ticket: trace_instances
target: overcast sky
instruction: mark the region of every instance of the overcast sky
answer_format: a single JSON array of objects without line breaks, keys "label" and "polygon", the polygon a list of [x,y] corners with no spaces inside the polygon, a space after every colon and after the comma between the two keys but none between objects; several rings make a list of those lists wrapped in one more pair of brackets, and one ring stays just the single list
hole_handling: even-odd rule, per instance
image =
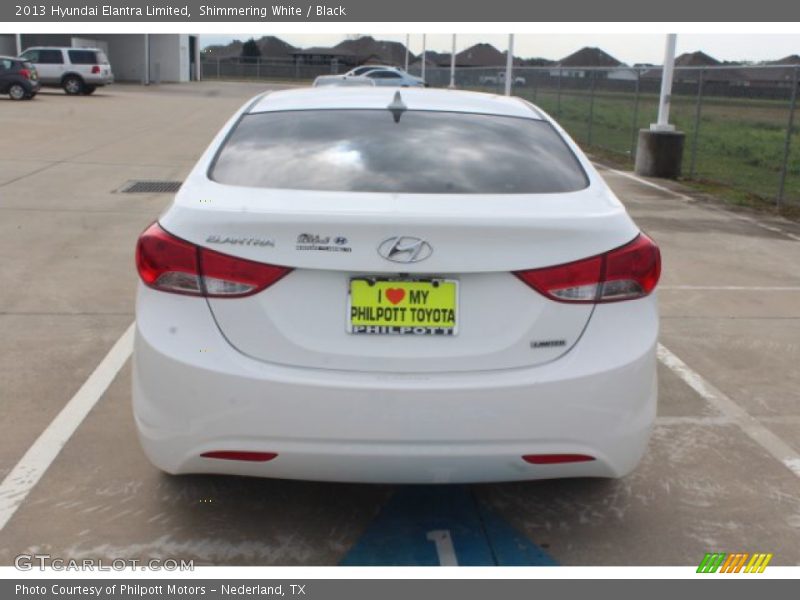
[{"label": "overcast sky", "polygon": [[[598,46],[629,65],[639,62],[661,63],[663,59],[664,36],[655,34],[516,34],[514,55],[525,58],[538,57],[557,60],[584,46]],[[773,60],[792,54],[800,54],[800,35],[763,34],[741,35],[713,34],[679,34],[677,48],[677,54],[701,50],[720,60],[748,60],[752,61]],[[284,34],[277,36],[295,46],[302,47],[334,45],[347,37],[343,34]],[[507,43],[507,35],[458,34],[457,39],[457,52],[478,42],[490,42],[501,50],[505,50]],[[250,37],[260,38],[262,34],[243,33],[228,35],[201,35],[201,45],[225,44],[234,39],[246,40]],[[449,52],[451,47],[451,35],[429,34],[427,38],[427,49],[442,52]],[[422,49],[422,34],[412,34],[410,46],[412,52],[419,53]],[[405,43],[405,35],[380,34],[372,37]]]}]

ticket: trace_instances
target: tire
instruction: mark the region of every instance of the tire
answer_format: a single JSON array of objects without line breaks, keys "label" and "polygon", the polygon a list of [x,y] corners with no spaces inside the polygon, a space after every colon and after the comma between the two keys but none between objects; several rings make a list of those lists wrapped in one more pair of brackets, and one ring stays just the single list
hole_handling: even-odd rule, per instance
[{"label": "tire", "polygon": [[25,99],[27,95],[27,91],[25,90],[24,86],[18,83],[13,83],[9,86],[8,93],[9,97],[13,100],[21,100]]},{"label": "tire", "polygon": [[68,95],[78,95],[82,94],[85,86],[83,80],[79,77],[75,75],[69,75],[64,78],[62,82],[62,87]]},{"label": "tire", "polygon": [[82,93],[85,95],[90,95],[96,91],[97,87],[98,86],[90,85],[85,85],[84,84]]}]

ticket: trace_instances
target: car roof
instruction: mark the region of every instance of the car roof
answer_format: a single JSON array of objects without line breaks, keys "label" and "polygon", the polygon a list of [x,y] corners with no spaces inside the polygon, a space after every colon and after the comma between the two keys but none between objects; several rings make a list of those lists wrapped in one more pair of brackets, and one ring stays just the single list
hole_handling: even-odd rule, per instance
[{"label": "car roof", "polygon": [[251,106],[248,112],[255,113],[296,110],[345,109],[383,109],[393,102],[395,94],[399,92],[402,100],[409,110],[423,110],[490,114],[537,119],[543,119],[542,115],[530,104],[518,98],[484,93],[444,89],[421,88],[371,87],[348,87],[326,86],[314,88],[300,88],[270,92],[256,99]]},{"label": "car roof", "polygon": [[20,62],[24,62],[27,60],[22,58],[13,56],[1,55],[0,54],[0,59],[4,59],[16,61]]}]

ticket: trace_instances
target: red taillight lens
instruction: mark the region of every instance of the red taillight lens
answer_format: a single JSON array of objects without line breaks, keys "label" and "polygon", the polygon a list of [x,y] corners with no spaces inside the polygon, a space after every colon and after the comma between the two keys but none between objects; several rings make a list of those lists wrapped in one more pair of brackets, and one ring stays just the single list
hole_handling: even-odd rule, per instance
[{"label": "red taillight lens", "polygon": [[247,461],[254,462],[267,462],[277,457],[277,453],[271,452],[234,451],[209,451],[201,454],[201,457],[225,460]]},{"label": "red taillight lens", "polygon": [[154,223],[140,236],[137,244],[136,259],[138,271],[143,282],[154,289],[174,293],[212,297],[243,297],[262,291],[290,272],[289,268],[265,264],[218,253],[195,245],[173,236]]},{"label": "red taillight lens", "polygon": [[19,70],[19,75],[25,79],[31,80],[31,72],[29,69],[23,68]]},{"label": "red taillight lens", "polygon": [[95,65],[93,67],[92,65],[91,73],[94,74],[99,74],[101,70],[100,67],[101,66]]},{"label": "red taillight lens", "polygon": [[659,249],[652,240],[642,233],[631,242],[607,253],[570,263],[546,268],[515,272],[516,276],[532,288],[551,299],[562,302],[593,303],[620,301],[643,297],[651,293],[656,286],[660,276],[661,262]]},{"label": "red taillight lens", "polygon": [[523,455],[522,458],[525,462],[532,464],[559,464],[581,462],[586,462],[596,460],[592,456],[580,454],[534,454],[532,455]]}]

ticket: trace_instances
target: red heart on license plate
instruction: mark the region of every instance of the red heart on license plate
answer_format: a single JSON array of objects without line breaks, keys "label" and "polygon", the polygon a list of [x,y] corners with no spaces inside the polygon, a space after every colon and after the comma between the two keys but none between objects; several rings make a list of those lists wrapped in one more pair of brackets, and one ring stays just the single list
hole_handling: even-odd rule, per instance
[{"label": "red heart on license plate", "polygon": [[387,288],[385,294],[388,301],[395,305],[402,301],[405,296],[405,290],[400,288]]}]

